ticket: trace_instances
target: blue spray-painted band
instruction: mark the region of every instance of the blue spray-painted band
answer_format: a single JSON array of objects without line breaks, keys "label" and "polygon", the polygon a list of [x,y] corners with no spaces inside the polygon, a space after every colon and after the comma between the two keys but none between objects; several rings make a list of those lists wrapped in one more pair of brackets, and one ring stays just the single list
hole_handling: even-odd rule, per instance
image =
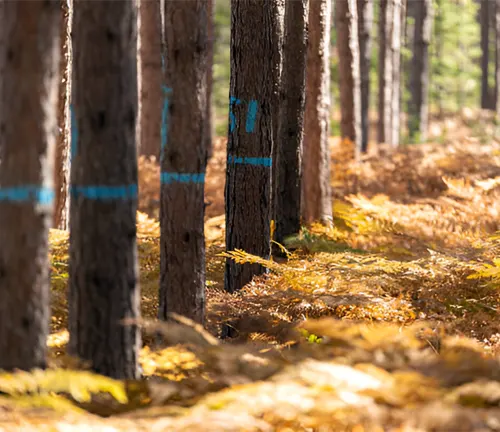
[{"label": "blue spray-painted band", "polygon": [[70,159],[72,159],[76,156],[78,140],[78,130],[75,113],[74,110],[72,103],[70,106],[70,124],[71,138],[71,142]]},{"label": "blue spray-painted band", "polygon": [[71,186],[71,194],[73,198],[83,197],[88,199],[97,200],[121,200],[136,199],[138,195],[138,187],[135,185],[111,186]]},{"label": "blue spray-painted band", "polygon": [[55,196],[54,190],[51,188],[30,185],[28,186],[23,186],[0,188],[0,201],[17,202],[24,202],[33,201],[39,204],[45,205],[49,205],[53,203]]},{"label": "blue spray-painted band", "polygon": [[240,164],[260,166],[271,167],[272,165],[272,158],[268,157],[267,158],[257,157],[242,157],[228,156],[228,164],[234,163],[235,164]]},{"label": "blue spray-painted band", "polygon": [[232,113],[232,108],[233,104],[239,105],[241,102],[242,101],[232,96],[230,98],[229,114],[230,116],[230,132],[233,132],[236,127],[236,118],[233,112]]},{"label": "blue spray-painted band", "polygon": [[205,173],[180,173],[162,172],[161,175],[161,184],[184,183],[189,183],[200,184],[204,183],[205,179]]},{"label": "blue spray-painted band", "polygon": [[258,106],[258,102],[255,100],[251,100],[249,103],[247,114],[246,125],[246,133],[250,133],[254,131],[256,117]]},{"label": "blue spray-painted band", "polygon": [[161,140],[160,155],[161,161],[163,158],[164,151],[167,143],[168,119],[168,112],[169,106],[168,93],[172,93],[172,89],[162,85],[162,92],[165,93],[165,97],[162,111],[161,122]]}]

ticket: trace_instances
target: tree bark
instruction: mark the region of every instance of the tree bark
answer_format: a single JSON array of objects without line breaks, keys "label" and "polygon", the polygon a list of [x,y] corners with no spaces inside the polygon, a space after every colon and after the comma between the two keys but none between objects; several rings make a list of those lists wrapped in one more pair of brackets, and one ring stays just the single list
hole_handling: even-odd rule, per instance
[{"label": "tree bark", "polygon": [[304,122],[305,96],[306,58],[307,52],[307,23],[309,0],[294,0],[288,2],[285,7],[285,29],[282,76],[278,132],[278,138],[275,146],[277,150],[276,172],[276,183],[273,187],[274,191],[274,218],[276,226],[275,239],[278,243],[283,243],[286,238],[300,230],[301,167],[301,161]]},{"label": "tree bark", "polygon": [[62,230],[67,230],[69,221],[69,205],[68,192],[70,171],[69,148],[69,101],[70,59],[70,13],[68,0],[60,0],[60,4],[62,16],[60,34],[60,72],[58,118],[58,124],[59,130],[56,148],[54,177],[55,193],[56,193],[54,219],[53,227]]},{"label": "tree bark", "polygon": [[72,133],[79,139],[73,144],[70,233],[69,327],[70,336],[69,350],[71,354],[91,363],[92,370],[119,379],[138,377],[138,351],[140,344],[140,334],[136,325],[124,325],[122,319],[138,319],[140,298],[136,244],[137,167],[136,123],[138,98],[137,89],[137,9],[135,0],[122,0],[91,2],[84,0],[74,0],[73,59],[74,70],[73,101],[75,125]]},{"label": "tree bark", "polygon": [[422,0],[414,4],[415,20],[413,44],[413,54],[411,70],[411,97],[409,113],[409,130],[410,138],[414,140],[418,138],[420,143],[427,141],[428,119],[428,100],[429,78],[429,47],[432,30],[432,0]]},{"label": "tree bark", "polygon": [[392,64],[388,50],[392,22],[391,18],[392,12],[392,5],[391,0],[380,0],[379,11],[379,50],[378,93],[378,126],[377,130],[379,143],[384,143],[389,132],[390,120],[390,111],[388,107],[390,103],[390,81],[392,74]]},{"label": "tree bark", "polygon": [[360,58],[360,77],[361,99],[361,152],[365,153],[368,149],[369,129],[370,88],[371,51],[372,45],[372,39],[371,34],[373,23],[373,0],[357,0],[358,22],[358,35]]},{"label": "tree bark", "polygon": [[[230,90],[230,114],[225,195],[226,217],[226,247],[228,251],[240,249],[267,259],[270,254],[270,196],[273,137],[273,110],[276,60],[274,55],[263,55],[272,52],[279,20],[272,0],[231,0],[231,67]],[[255,276],[267,272],[263,266],[256,264],[238,264],[228,258],[225,269],[225,291],[232,292],[239,290]]]},{"label": "tree bark", "polygon": [[0,170],[0,369],[11,370],[17,368],[26,370],[46,367],[46,339],[48,335],[50,314],[49,305],[50,281],[49,277],[48,232],[52,223],[54,199],[54,160],[57,135],[57,114],[60,49],[59,37],[60,25],[60,2],[54,1],[8,1],[0,3],[0,155],[2,161]]},{"label": "tree bark", "polygon": [[347,0],[345,1],[339,1],[336,5],[335,12],[337,31],[337,44],[339,56],[339,82],[341,117],[341,132],[342,138],[347,138],[353,142],[355,146],[356,156],[359,157],[362,147],[361,116],[360,60],[359,53],[358,26],[357,5],[355,0]]},{"label": "tree bark", "polygon": [[307,54],[306,91],[306,103],[304,125],[302,191],[301,200],[302,206],[301,211],[303,220],[308,223],[319,220],[325,223],[330,223],[332,219],[332,209],[330,175],[329,129],[330,121],[330,44],[331,0],[310,0],[308,21],[309,37]]},{"label": "tree bark", "polygon": [[205,147],[208,161],[213,155],[213,145],[214,129],[212,96],[213,90],[213,74],[214,54],[215,34],[214,30],[215,26],[215,8],[216,0],[207,0],[208,21],[207,26],[207,66],[206,68],[207,72],[206,87],[207,91],[206,118],[207,126],[205,134]]},{"label": "tree bark", "polygon": [[138,128],[140,154],[146,156],[159,158],[160,148],[161,114],[163,100],[161,86],[163,81],[162,66],[161,31],[161,19],[160,0],[139,0],[138,38],[139,42],[138,47],[139,53],[138,72],[139,110]]},{"label": "tree bark", "polygon": [[495,106],[497,117],[500,120],[500,0],[496,0],[495,6],[495,28],[496,32],[495,43],[496,54],[495,69]]},{"label": "tree bark", "polygon": [[481,109],[491,109],[490,98],[490,92],[488,78],[489,56],[489,41],[490,19],[489,0],[480,0],[480,15],[481,37],[481,69],[482,73],[481,78]]},{"label": "tree bark", "polygon": [[208,41],[207,34],[208,13],[206,0],[165,0],[166,71],[166,81],[169,93],[167,143],[162,160],[161,187],[161,265],[159,318],[165,320],[170,312],[178,313],[200,323],[204,323],[205,305],[205,253],[204,230],[204,182],[206,158],[205,140],[207,124],[207,93],[206,89]]}]

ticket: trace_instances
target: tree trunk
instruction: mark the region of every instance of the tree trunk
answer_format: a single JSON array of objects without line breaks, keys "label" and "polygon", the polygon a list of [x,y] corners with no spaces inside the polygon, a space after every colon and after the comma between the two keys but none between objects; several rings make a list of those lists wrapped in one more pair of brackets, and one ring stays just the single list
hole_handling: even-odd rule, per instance
[{"label": "tree trunk", "polygon": [[377,131],[379,143],[385,143],[390,123],[390,111],[388,108],[390,100],[390,79],[392,75],[392,65],[388,51],[389,43],[389,36],[392,25],[391,16],[391,11],[392,5],[391,0],[380,0],[379,11],[379,45],[378,98],[378,126]]},{"label": "tree trunk", "polygon": [[341,117],[341,132],[342,138],[347,138],[355,144],[356,155],[358,158],[362,147],[361,118],[360,65],[358,31],[358,21],[356,0],[347,0],[345,1],[339,1],[336,5],[335,12],[337,31],[337,43],[339,59],[339,82]]},{"label": "tree trunk", "polygon": [[69,313],[69,353],[89,362],[96,372],[116,378],[136,378],[138,374],[138,351],[140,344],[140,334],[136,325],[123,325],[122,319],[138,319],[140,295],[138,280],[136,241],[137,177],[136,117],[137,113],[137,13],[135,0],[121,0],[92,2],[85,0],[74,0],[73,59],[74,70],[73,101],[74,116],[73,133],[78,132],[78,141],[73,143],[74,151],[71,174],[71,186]]},{"label": "tree trunk", "polygon": [[166,81],[169,94],[167,143],[161,165],[162,169],[161,178],[161,266],[159,318],[165,320],[170,312],[178,313],[200,323],[204,323],[205,303],[205,253],[204,230],[204,184],[206,157],[205,141],[207,108],[206,72],[208,47],[207,28],[208,17],[207,2],[203,0],[165,0],[166,71]]},{"label": "tree trunk", "polygon": [[0,174],[0,369],[11,370],[15,368],[26,369],[46,367],[46,340],[49,330],[49,295],[50,289],[48,247],[48,231],[52,223],[54,198],[53,177],[55,146],[57,135],[57,114],[60,49],[59,37],[60,25],[60,4],[58,0],[48,1],[8,1],[0,3],[0,155],[2,161]]},{"label": "tree trunk", "polygon": [[410,138],[414,140],[418,138],[419,143],[427,141],[428,117],[428,100],[429,78],[429,47],[432,30],[432,0],[422,0],[414,4],[415,17],[413,55],[411,69],[411,99],[409,113],[409,127]]},{"label": "tree trunk", "polygon": [[306,89],[306,103],[304,125],[302,192],[301,198],[302,206],[301,211],[303,220],[307,223],[320,220],[325,223],[330,223],[332,219],[332,210],[330,176],[329,126],[330,122],[330,44],[331,0],[310,0],[308,22],[309,38],[307,54]]},{"label": "tree trunk", "polygon": [[393,13],[392,42],[391,52],[392,66],[391,112],[390,127],[390,138],[388,143],[394,148],[398,147],[400,143],[400,117],[401,95],[401,42],[404,28],[403,23],[403,18],[405,15],[405,0],[391,0],[393,3]]},{"label": "tree trunk", "polygon": [[360,77],[361,99],[361,150],[364,154],[368,149],[369,129],[370,88],[371,51],[372,43],[371,33],[373,24],[373,0],[357,0],[358,22],[358,31],[360,59]]},{"label": "tree trunk", "polygon": [[495,71],[495,106],[497,117],[500,120],[500,0],[496,0],[495,6],[495,28],[496,32],[495,43],[496,54]]},{"label": "tree trunk", "polygon": [[160,0],[139,0],[138,39],[139,60],[138,65],[139,116],[138,123],[140,141],[139,146],[141,155],[158,157],[160,150],[160,140],[162,97],[161,86],[163,81],[162,72],[162,65]]},{"label": "tree trunk", "polygon": [[[272,0],[231,0],[231,67],[230,90],[230,116],[225,195],[226,217],[226,247],[228,251],[239,249],[266,259],[270,256],[270,196],[273,137],[274,84],[276,60],[274,55],[263,55],[272,52],[279,20]],[[228,258],[225,269],[225,288],[229,293],[239,290],[255,276],[267,272],[263,266],[256,264],[238,264]]]},{"label": "tree trunk", "polygon": [[215,26],[215,4],[216,0],[207,0],[208,21],[207,26],[207,64],[206,68],[207,72],[206,87],[207,91],[206,116],[207,127],[205,133],[205,145],[207,160],[213,156],[213,145],[214,129],[213,112],[214,110],[212,101],[213,85],[213,72],[214,54],[215,34],[214,30]]},{"label": "tree trunk", "polygon": [[54,177],[55,195],[55,210],[53,227],[63,230],[68,230],[69,214],[69,206],[68,191],[70,170],[68,130],[69,132],[69,90],[70,68],[70,11],[68,6],[68,0],[60,0],[62,16],[60,34],[60,72],[58,112],[58,122],[59,130],[56,148]]},{"label": "tree trunk", "polygon": [[283,243],[286,238],[300,230],[301,167],[301,161],[304,121],[305,99],[305,86],[307,43],[307,23],[309,0],[295,0],[287,3],[285,7],[285,30],[282,77],[278,133],[278,138],[275,145],[277,149],[276,174],[276,185],[273,185],[274,193],[274,218],[276,226],[275,239],[278,243]]},{"label": "tree trunk", "polygon": [[481,109],[491,109],[490,98],[490,94],[488,78],[489,56],[489,32],[490,28],[489,23],[490,21],[489,0],[480,0],[480,15],[481,37],[481,68],[482,72],[481,79]]}]

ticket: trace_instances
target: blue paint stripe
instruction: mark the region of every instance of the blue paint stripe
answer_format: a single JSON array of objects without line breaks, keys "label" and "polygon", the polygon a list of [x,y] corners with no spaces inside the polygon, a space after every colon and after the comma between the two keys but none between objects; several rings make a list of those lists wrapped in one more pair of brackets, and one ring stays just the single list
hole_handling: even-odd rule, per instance
[{"label": "blue paint stripe", "polygon": [[230,118],[230,132],[233,132],[236,127],[236,118],[233,112],[232,113],[232,108],[233,104],[239,105],[241,102],[242,101],[232,96],[230,96],[229,114]]},{"label": "blue paint stripe", "polygon": [[261,166],[270,167],[272,166],[272,158],[268,157],[269,158],[255,157],[242,157],[228,156],[228,163],[240,164],[249,165]]},{"label": "blue paint stripe", "polygon": [[169,105],[168,94],[172,93],[172,89],[163,85],[161,85],[162,91],[165,95],[164,101],[161,118],[161,132],[160,155],[160,160],[164,160],[163,159],[164,152],[167,144],[168,118],[168,113]]},{"label": "blue paint stripe", "polygon": [[71,144],[70,159],[72,159],[76,156],[78,141],[78,129],[76,119],[76,117],[72,103],[70,106],[70,122],[71,140]]},{"label": "blue paint stripe", "polygon": [[88,199],[99,200],[119,200],[136,199],[138,195],[138,189],[137,185],[125,185],[121,186],[71,186],[71,194],[73,198],[83,197]]},{"label": "blue paint stripe", "polygon": [[200,184],[204,183],[205,179],[205,173],[180,173],[162,172],[161,175],[161,184],[184,183],[189,183]]},{"label": "blue paint stripe", "polygon": [[249,103],[247,114],[246,127],[246,133],[250,133],[254,131],[256,117],[258,106],[258,102],[255,100],[251,100]]},{"label": "blue paint stripe", "polygon": [[9,202],[23,202],[34,201],[39,204],[45,205],[49,205],[53,203],[55,196],[54,190],[51,188],[30,185],[28,186],[23,186],[0,188],[0,201]]}]

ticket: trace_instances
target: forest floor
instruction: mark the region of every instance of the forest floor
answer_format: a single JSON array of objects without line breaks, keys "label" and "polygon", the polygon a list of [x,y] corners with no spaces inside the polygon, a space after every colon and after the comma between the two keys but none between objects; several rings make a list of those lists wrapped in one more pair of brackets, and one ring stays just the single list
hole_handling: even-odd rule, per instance
[{"label": "forest floor", "polygon": [[[349,162],[350,152],[338,139],[331,139],[334,200],[334,227],[310,226],[285,245],[291,253],[287,260],[261,260],[245,253],[233,255],[240,262],[262,262],[271,272],[254,280],[240,292],[231,296],[223,291],[225,139],[216,140],[215,153],[208,167],[206,189],[207,299],[207,334],[180,323],[146,326],[140,360],[146,379],[137,382],[115,383],[67,370],[82,366],[65,354],[67,309],[66,301],[68,237],[66,232],[52,231],[52,332],[49,342],[51,372],[0,376],[0,431],[34,430],[179,431],[441,431],[500,430],[500,172],[500,145],[486,125],[492,124],[481,113],[436,122],[431,127],[434,142],[393,151],[383,147],[366,155],[360,164]],[[155,161],[140,160],[141,211],[138,215],[138,242],[140,262],[143,318],[155,319],[159,273],[159,226],[157,222],[159,171]],[[168,346],[154,346],[150,333],[164,330]],[[100,394],[87,401],[86,391]],[[104,394],[111,391],[121,404]],[[232,338],[216,339],[224,333]]]}]

